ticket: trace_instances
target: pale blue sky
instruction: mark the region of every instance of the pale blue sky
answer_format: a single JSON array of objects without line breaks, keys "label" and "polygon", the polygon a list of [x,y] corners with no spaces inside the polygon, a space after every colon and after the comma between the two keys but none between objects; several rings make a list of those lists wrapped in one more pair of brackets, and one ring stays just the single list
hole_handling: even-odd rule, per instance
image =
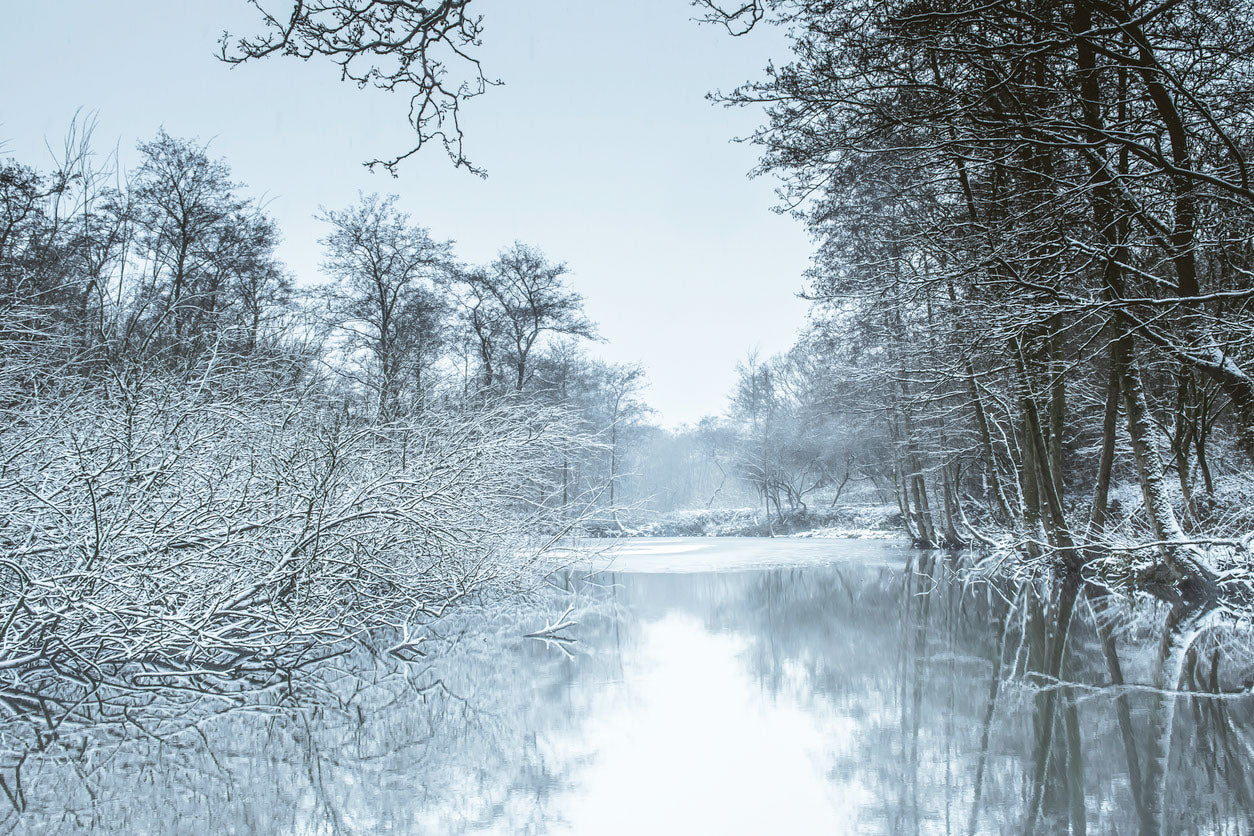
[{"label": "pale blue sky", "polygon": [[770,179],[746,180],[758,150],[728,140],[753,128],[758,115],[709,105],[703,96],[759,75],[768,58],[783,58],[785,43],[776,31],[736,39],[694,22],[687,0],[484,2],[486,72],[506,82],[466,105],[467,154],[491,173],[486,182],[453,168],[435,147],[402,166],[399,179],[364,171],[360,161],[408,149],[405,100],[341,85],[332,65],[283,60],[231,69],[214,59],[219,32],[255,30],[254,13],[243,0],[133,0],[121,5],[79,0],[9,3],[0,66],[7,90],[0,104],[0,152],[40,166],[47,161],[44,139],[56,144],[77,107],[98,112],[97,146],[121,145],[123,163],[133,158],[133,146],[163,126],[173,135],[211,140],[211,153],[225,158],[253,195],[265,195],[285,234],[281,255],[302,282],[318,281],[320,225],[312,219],[319,205],[338,208],[355,200],[358,191],[398,192],[403,207],[438,237],[455,239],[461,260],[482,263],[515,239],[539,246],[553,258],[566,261],[608,343],[593,350],[610,360],[643,362],[652,381],[648,396],[663,423],[673,425],[723,410],[737,361],[754,345],[767,354],[786,349],[803,320],[806,304],[795,298],[811,247],[799,223],[768,211],[775,201]]}]

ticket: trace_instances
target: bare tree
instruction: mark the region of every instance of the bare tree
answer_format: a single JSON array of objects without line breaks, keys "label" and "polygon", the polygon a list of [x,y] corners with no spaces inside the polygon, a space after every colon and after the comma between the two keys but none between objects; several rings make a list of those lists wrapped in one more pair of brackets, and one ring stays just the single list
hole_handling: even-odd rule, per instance
[{"label": "bare tree", "polygon": [[512,373],[510,383],[516,391],[522,391],[530,379],[533,353],[546,336],[555,335],[592,339],[597,339],[596,328],[584,314],[582,296],[566,288],[562,278],[569,272],[565,263],[552,263],[536,248],[517,242],[488,266],[463,272],[460,279],[469,292],[463,306],[468,312],[468,321],[478,340],[487,383],[494,383],[492,363],[508,367]]},{"label": "bare tree", "polygon": [[[81,759],[64,741],[95,723],[118,724],[157,738],[192,727],[213,712],[288,700],[309,686],[308,670],[369,640],[401,659],[414,659],[429,624],[462,604],[513,595],[541,576],[541,561],[586,515],[595,494],[554,502],[556,475],[566,458],[598,459],[604,449],[569,407],[526,394],[445,390],[427,376],[443,360],[450,246],[409,221],[390,198],[367,197],[346,210],[323,212],[331,287],[310,290],[297,308],[286,272],[274,255],[277,229],[202,146],[163,134],[143,146],[140,168],[107,188],[86,144],[72,140],[50,175],[9,160],[0,165],[0,702],[0,742],[18,758],[0,773],[0,787],[18,813],[28,804],[21,780],[23,757]],[[526,370],[544,336],[562,328],[592,331],[558,281],[543,287],[530,309],[540,331],[522,342]],[[366,367],[365,386],[343,390],[342,349]],[[328,308],[335,313],[339,340],[325,339]],[[515,352],[504,342],[500,354],[512,365]],[[352,421],[354,409],[370,413],[371,421]]]},{"label": "bare tree", "polygon": [[616,513],[616,490],[620,475],[619,461],[622,455],[622,443],[624,438],[651,410],[639,396],[645,382],[644,368],[638,364],[608,365],[605,370],[605,391],[606,409],[609,426],[609,477],[608,500],[611,513]]},{"label": "bare tree", "polygon": [[203,146],[169,136],[163,129],[154,140],[139,144],[142,160],[130,183],[132,214],[140,231],[137,256],[143,260],[147,286],[143,291],[153,331],[168,335],[175,353],[188,353],[185,337],[196,343],[205,316],[212,316],[218,303],[218,286],[221,280],[219,243],[233,217],[246,213],[246,204],[235,195],[239,186],[231,181],[229,168],[223,161],[210,159]]},{"label": "bare tree", "polygon": [[332,231],[321,241],[327,252],[323,269],[337,281],[331,299],[333,312],[349,336],[349,349],[364,349],[370,357],[367,384],[374,394],[375,417],[382,422],[395,418],[400,413],[402,389],[406,381],[416,382],[424,365],[431,362],[439,332],[442,305],[434,289],[444,282],[451,263],[451,243],[433,241],[427,229],[411,223],[408,215],[396,208],[397,197],[363,196],[357,205],[344,210],[323,212],[320,218],[332,226]]}]

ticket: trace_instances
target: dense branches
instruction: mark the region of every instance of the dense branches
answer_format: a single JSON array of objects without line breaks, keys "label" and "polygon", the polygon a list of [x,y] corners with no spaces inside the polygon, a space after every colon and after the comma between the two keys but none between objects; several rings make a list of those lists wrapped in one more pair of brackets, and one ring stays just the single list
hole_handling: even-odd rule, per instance
[{"label": "dense branches", "polygon": [[0,637],[0,667],[7,677],[2,697],[15,712],[46,699],[73,713],[80,682],[98,683],[95,701],[119,699],[173,680],[198,691],[236,690],[242,680],[261,686],[337,648],[337,643],[383,627],[430,619],[446,607],[493,586],[505,590],[535,552],[527,542],[544,531],[545,505],[535,502],[536,477],[572,439],[559,413],[528,410],[517,402],[427,415],[419,422],[385,430],[326,423],[316,405],[250,388],[246,407],[208,394],[211,387],[154,389],[130,412],[101,405],[84,392],[77,395],[74,411],[54,422],[3,435],[6,466],[0,489],[5,499],[5,630]]},{"label": "dense branches", "polygon": [[[0,167],[0,701],[7,713],[0,736],[25,735],[33,747],[68,724],[101,720],[138,723],[148,734],[195,721],[205,711],[293,695],[304,669],[365,639],[385,642],[399,659],[416,659],[425,629],[452,606],[510,595],[538,581],[553,546],[590,515],[618,477],[620,434],[633,413],[638,376],[600,365],[554,340],[595,335],[578,296],[563,283],[567,269],[521,243],[505,251],[478,282],[500,331],[480,370],[461,352],[476,336],[456,314],[466,283],[451,250],[397,208],[397,198],[364,197],[353,207],[323,212],[326,286],[296,289],[276,254],[278,229],[203,145],[161,134],[139,146],[140,162],[127,176],[110,177],[78,132],[50,175],[9,160]],[[565,350],[572,365],[601,371],[568,379],[556,393],[552,362]],[[487,369],[508,369],[498,381]]]},{"label": "dense branches", "polygon": [[461,102],[484,92],[494,82],[486,77],[474,53],[480,45],[482,19],[467,13],[470,0],[440,0],[434,3],[401,0],[285,0],[286,11],[269,11],[260,0],[249,0],[262,16],[263,32],[258,35],[235,39],[222,35],[220,58],[233,65],[274,56],[292,56],[306,60],[317,55],[338,65],[342,81],[410,95],[408,118],[418,137],[415,147],[392,158],[371,160],[367,166],[381,165],[393,173],[397,165],[427,144],[438,139],[456,165],[483,174],[464,154],[460,112]]}]

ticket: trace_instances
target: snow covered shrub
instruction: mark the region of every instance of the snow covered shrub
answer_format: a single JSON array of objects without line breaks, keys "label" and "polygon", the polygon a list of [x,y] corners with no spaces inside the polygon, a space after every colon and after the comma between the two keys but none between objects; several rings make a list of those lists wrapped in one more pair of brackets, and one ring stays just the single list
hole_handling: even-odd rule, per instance
[{"label": "snow covered shrub", "polygon": [[356,637],[386,627],[398,628],[397,655],[408,653],[408,630],[471,598],[512,590],[563,532],[557,511],[545,502],[543,477],[564,448],[579,442],[561,412],[503,400],[436,408],[410,419],[385,426],[345,422],[324,400],[227,376],[213,380],[155,379],[126,390],[70,385],[53,397],[25,399],[0,432],[0,699],[17,716],[39,712],[52,724],[67,716],[117,713],[160,690],[162,700],[217,698],[283,687],[293,671],[343,649]]}]

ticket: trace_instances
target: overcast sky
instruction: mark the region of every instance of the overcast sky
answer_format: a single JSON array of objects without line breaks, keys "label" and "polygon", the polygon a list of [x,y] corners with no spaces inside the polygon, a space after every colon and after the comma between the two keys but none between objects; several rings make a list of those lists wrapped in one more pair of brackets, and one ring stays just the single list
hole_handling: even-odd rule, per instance
[{"label": "overcast sky", "polygon": [[97,113],[96,145],[120,148],[123,165],[134,161],[134,146],[163,127],[173,135],[211,141],[211,155],[225,158],[252,195],[265,197],[285,236],[281,254],[300,282],[320,281],[317,207],[339,208],[354,201],[359,191],[397,192],[403,208],[437,237],[454,239],[460,260],[484,263],[515,239],[537,246],[572,269],[571,279],[608,341],[593,352],[611,360],[643,362],[649,373],[649,398],[663,424],[674,425],[724,410],[736,362],[755,346],[767,355],[787,348],[804,319],[805,304],[796,298],[811,247],[799,223],[772,213],[774,183],[745,177],[758,156],[755,147],[728,141],[754,127],[759,115],[710,105],[704,94],[757,77],[769,58],[783,58],[784,40],[773,31],[734,40],[717,28],[697,25],[686,0],[477,2],[485,21],[483,57],[487,73],[506,82],[466,106],[467,153],[490,173],[486,181],[454,169],[439,148],[403,164],[398,179],[364,170],[361,161],[406,151],[412,135],[404,119],[405,100],[340,84],[331,65],[282,60],[231,69],[214,59],[219,33],[256,31],[255,12],[242,0],[131,0],[123,4],[81,0],[10,3],[0,65],[7,86],[0,107],[0,154],[43,167],[48,160],[44,142],[57,143],[77,107]]}]

